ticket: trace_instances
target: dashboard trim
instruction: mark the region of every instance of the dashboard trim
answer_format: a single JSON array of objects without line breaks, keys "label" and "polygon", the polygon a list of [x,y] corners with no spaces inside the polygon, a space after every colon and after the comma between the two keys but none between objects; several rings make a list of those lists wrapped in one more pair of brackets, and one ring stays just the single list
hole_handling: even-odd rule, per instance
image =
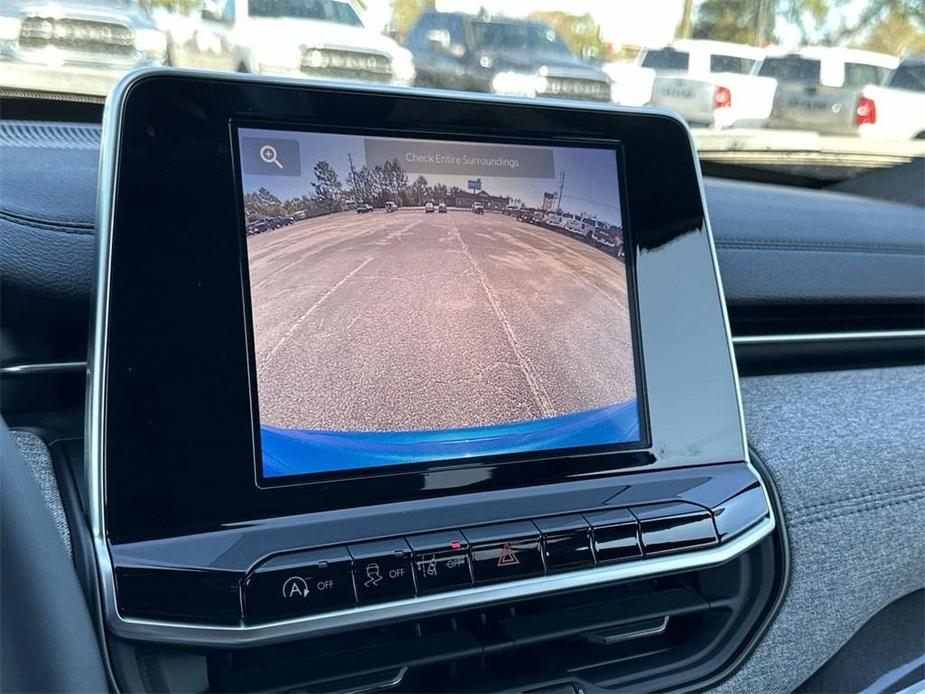
[{"label": "dashboard trim", "polygon": [[859,331],[849,332],[786,334],[774,335],[753,335],[733,337],[732,341],[733,345],[773,344],[783,344],[829,342],[880,340],[925,339],[925,330],[898,330],[896,331]]},{"label": "dashboard trim", "polygon": [[[590,569],[490,585],[477,586],[463,590],[422,596],[389,603],[374,604],[259,625],[205,625],[126,618],[119,615],[114,600],[115,594],[112,569],[104,543],[97,542],[97,549],[100,556],[108,625],[114,634],[131,639],[150,640],[172,645],[249,646],[297,638],[309,632],[313,635],[337,631],[359,626],[371,626],[394,619],[411,618],[478,605],[644,577],[689,571],[722,564],[749,550],[767,537],[777,525],[772,514],[733,540],[708,549],[670,556],[654,557]],[[769,504],[769,515],[774,512]]]}]

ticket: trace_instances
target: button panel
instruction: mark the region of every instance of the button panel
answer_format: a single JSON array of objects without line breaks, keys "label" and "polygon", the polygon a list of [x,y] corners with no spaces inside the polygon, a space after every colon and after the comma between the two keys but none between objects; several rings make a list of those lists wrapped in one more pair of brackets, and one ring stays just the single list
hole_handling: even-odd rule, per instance
[{"label": "button panel", "polygon": [[544,574],[544,569],[539,530],[531,521],[526,521],[467,529],[463,531],[470,544],[470,553],[475,583],[480,584],[516,579],[540,575]]},{"label": "button panel", "polygon": [[636,517],[626,509],[612,509],[585,514],[585,518],[591,523],[595,552],[599,564],[632,559],[642,557],[642,550],[638,537],[639,533]]},{"label": "button panel", "polygon": [[418,592],[424,594],[467,587],[472,584],[471,566],[468,541],[460,531],[451,531],[412,536],[407,539],[413,551],[413,569]]},{"label": "button panel", "polygon": [[353,571],[358,603],[363,604],[388,601],[412,597],[415,593],[411,559],[411,548],[403,538],[350,545],[348,550],[354,561]]},{"label": "button panel", "polygon": [[718,543],[712,514],[707,510],[692,504],[681,502],[631,508],[632,512],[639,520],[641,539],[646,555],[653,555],[705,547]]},{"label": "button panel", "polygon": [[594,566],[594,555],[591,548],[590,525],[579,513],[573,515],[539,519],[533,522],[543,535],[544,553],[547,569],[549,572]]},{"label": "button panel", "polygon": [[351,569],[351,557],[343,546],[277,556],[266,562],[247,578],[244,588],[245,613],[248,620],[265,621],[291,618],[326,611],[331,611],[354,606],[356,602]]},{"label": "button panel", "polygon": [[[711,511],[684,501],[625,508],[610,508],[523,521],[428,533],[283,554],[269,558],[250,573],[242,586],[246,623],[274,621],[371,604],[397,601],[436,593],[587,568],[718,544],[719,538]],[[744,525],[767,507],[753,511],[747,507],[757,495],[743,496],[739,507],[724,510],[730,520],[722,528]]]}]

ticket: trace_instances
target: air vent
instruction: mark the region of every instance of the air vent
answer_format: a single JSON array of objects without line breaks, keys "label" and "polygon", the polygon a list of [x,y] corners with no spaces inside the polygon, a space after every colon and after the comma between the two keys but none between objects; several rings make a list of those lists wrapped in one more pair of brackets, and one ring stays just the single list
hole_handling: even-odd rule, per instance
[{"label": "air vent", "polygon": [[[782,585],[780,548],[772,536],[756,547],[724,565],[699,571],[573,592],[388,625],[383,627],[256,648],[216,651],[205,657],[205,688],[216,693],[271,690],[296,692],[343,691],[521,691],[607,688],[646,691],[707,683],[722,675],[751,644],[772,609]],[[139,661],[156,670],[167,660],[152,649]]]}]

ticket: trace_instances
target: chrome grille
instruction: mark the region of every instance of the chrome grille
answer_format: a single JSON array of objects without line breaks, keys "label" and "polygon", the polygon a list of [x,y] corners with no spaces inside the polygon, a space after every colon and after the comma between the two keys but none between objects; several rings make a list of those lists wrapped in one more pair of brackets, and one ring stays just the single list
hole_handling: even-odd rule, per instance
[{"label": "chrome grille", "polygon": [[389,81],[392,76],[392,69],[391,58],[385,54],[321,48],[312,48],[303,50],[301,65],[301,71],[310,74],[373,81]]},{"label": "chrome grille", "polygon": [[606,82],[597,80],[557,77],[545,77],[545,89],[540,92],[541,96],[605,101],[610,101],[610,85]]},{"label": "chrome grille", "polygon": [[72,51],[117,54],[124,55],[134,53],[134,39],[132,30],[122,25],[104,22],[69,19],[60,19],[40,17],[27,17],[22,22],[19,38],[19,45],[23,48],[38,49],[50,46]]}]

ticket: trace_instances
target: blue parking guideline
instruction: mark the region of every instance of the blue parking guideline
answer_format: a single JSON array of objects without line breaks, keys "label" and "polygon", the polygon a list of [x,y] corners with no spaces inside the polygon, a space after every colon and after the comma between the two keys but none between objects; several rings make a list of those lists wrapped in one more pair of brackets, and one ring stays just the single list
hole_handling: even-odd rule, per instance
[{"label": "blue parking guideline", "polygon": [[299,430],[261,425],[261,442],[264,478],[268,478],[362,469],[445,460],[635,442],[641,439],[638,406],[635,398],[625,402],[585,411],[536,420],[474,427],[436,430],[386,431]]}]

